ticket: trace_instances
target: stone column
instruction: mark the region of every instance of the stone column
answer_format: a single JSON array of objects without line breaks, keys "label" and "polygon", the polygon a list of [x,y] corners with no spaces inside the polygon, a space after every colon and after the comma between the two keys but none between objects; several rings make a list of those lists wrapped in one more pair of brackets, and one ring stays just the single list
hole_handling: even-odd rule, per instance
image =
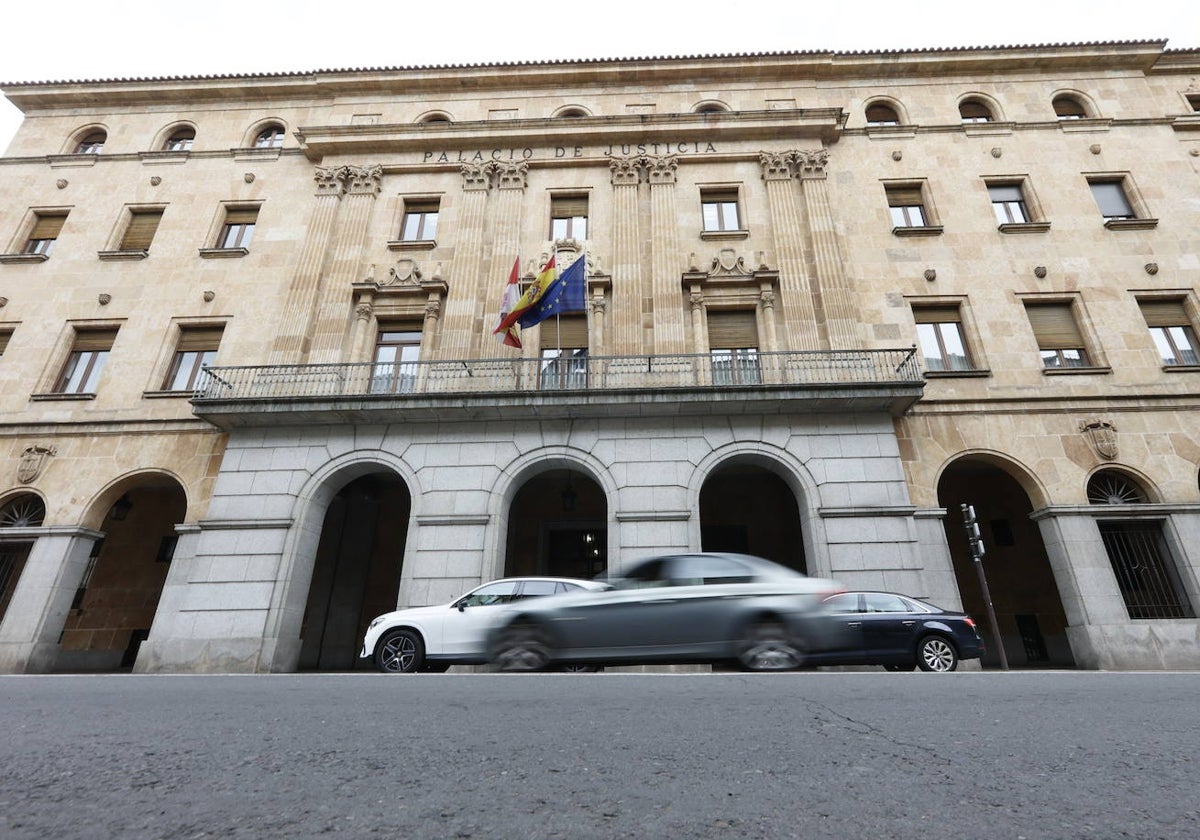
[{"label": "stone column", "polygon": [[763,345],[762,349],[766,352],[774,352],[778,350],[778,344],[775,319],[775,292],[769,288],[763,288],[760,292],[760,306],[765,334],[763,338]]},{"label": "stone column", "polygon": [[839,247],[827,190],[827,174],[828,150],[799,151],[796,158],[797,172],[801,182],[816,265],[816,282],[824,315],[830,349],[855,349],[863,346],[857,330],[859,321],[852,288],[845,271],[844,258]]},{"label": "stone column", "polygon": [[492,181],[492,168],[490,164],[463,164],[461,170],[463,181],[463,197],[459,219],[458,241],[450,271],[453,287],[447,298],[442,327],[440,358],[449,360],[468,358],[475,319],[476,294],[483,261],[483,238],[486,220],[487,200]]},{"label": "stone column", "polygon": [[655,354],[686,354],[683,301],[680,283],[682,272],[679,263],[677,197],[677,156],[646,157],[651,196],[651,284],[653,300],[653,350]]},{"label": "stone column", "polygon": [[269,359],[270,364],[297,364],[306,361],[310,346],[310,334],[319,292],[322,268],[329,249],[334,223],[344,188],[342,167],[317,167],[314,176],[317,186],[316,199],[301,247],[301,253],[291,280],[284,309],[271,344]]},{"label": "stone column", "polygon": [[796,200],[792,163],[795,152],[775,153],[764,153],[760,155],[763,179],[766,185],[773,237],[776,244],[785,332],[790,338],[789,346],[777,348],[783,350],[814,350],[822,348],[815,306],[816,291],[811,283],[804,257],[803,228]]},{"label": "stone column", "polygon": [[613,217],[611,226],[613,243],[611,341],[607,351],[609,355],[636,355],[642,352],[643,328],[642,321],[643,299],[647,295],[642,283],[641,258],[641,238],[639,234],[639,209],[638,194],[643,172],[643,166],[641,157],[610,158],[611,181],[613,189]]},{"label": "stone column", "polygon": [[59,650],[59,640],[75,594],[83,579],[94,543],[104,534],[82,528],[42,528],[31,549],[0,628],[0,673],[44,673],[53,669]]},{"label": "stone column", "polygon": [[508,354],[493,332],[499,320],[499,305],[514,261],[518,256],[521,209],[527,182],[528,164],[523,161],[514,163],[498,163],[494,165],[496,192],[495,206],[491,213],[494,229],[492,256],[486,273],[478,279],[479,285],[476,291],[476,320],[472,327],[472,356],[485,358]]},{"label": "stone column", "polygon": [[361,277],[365,238],[376,199],[381,188],[382,166],[347,166],[343,168],[346,191],[333,242],[334,253],[321,291],[313,331],[309,363],[332,363],[345,361],[344,354],[349,339],[348,332],[351,322],[352,284]]}]

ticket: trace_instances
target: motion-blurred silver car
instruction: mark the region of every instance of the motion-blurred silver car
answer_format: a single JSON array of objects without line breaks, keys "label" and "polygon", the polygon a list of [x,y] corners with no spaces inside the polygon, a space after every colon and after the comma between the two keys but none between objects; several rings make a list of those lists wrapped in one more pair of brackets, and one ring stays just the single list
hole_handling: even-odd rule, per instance
[{"label": "motion-blurred silver car", "polygon": [[489,636],[490,659],[502,670],[539,670],[571,664],[613,665],[643,663],[737,663],[747,670],[774,671],[801,667],[807,650],[825,648],[827,627],[820,612],[820,602],[844,588],[832,580],[813,578],[761,558],[737,554],[697,553],[655,557],[641,562],[620,576],[607,578],[613,590],[573,593],[510,608],[503,622]]}]

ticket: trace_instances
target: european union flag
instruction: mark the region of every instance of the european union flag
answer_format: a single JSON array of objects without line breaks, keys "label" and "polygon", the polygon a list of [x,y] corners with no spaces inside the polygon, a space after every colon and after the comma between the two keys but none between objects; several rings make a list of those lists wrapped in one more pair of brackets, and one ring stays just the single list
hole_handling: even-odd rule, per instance
[{"label": "european union flag", "polygon": [[586,255],[581,255],[548,287],[538,302],[518,320],[521,328],[529,328],[549,318],[562,313],[586,311],[586,286],[585,277]]}]

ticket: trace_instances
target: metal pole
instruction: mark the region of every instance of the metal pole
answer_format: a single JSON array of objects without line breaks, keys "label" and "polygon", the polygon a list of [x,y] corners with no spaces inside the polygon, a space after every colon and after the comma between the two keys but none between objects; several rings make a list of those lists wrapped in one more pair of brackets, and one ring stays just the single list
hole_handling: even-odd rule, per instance
[{"label": "metal pole", "polygon": [[968,543],[978,575],[987,612],[990,629],[995,640],[1002,670],[1009,670],[1008,663],[985,573],[982,563],[982,546],[980,540],[971,526],[974,522],[974,508],[964,503],[961,506]]}]

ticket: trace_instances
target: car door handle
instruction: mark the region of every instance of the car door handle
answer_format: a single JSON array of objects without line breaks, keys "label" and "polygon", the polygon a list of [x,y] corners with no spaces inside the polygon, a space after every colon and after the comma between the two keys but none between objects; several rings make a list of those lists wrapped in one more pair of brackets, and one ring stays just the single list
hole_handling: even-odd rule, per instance
[{"label": "car door handle", "polygon": [[906,621],[902,621],[902,624],[907,627],[912,626],[916,623],[915,620],[904,620]]},{"label": "car door handle", "polygon": [[848,622],[847,627],[855,628],[863,626],[861,621],[856,621],[854,622]]}]

